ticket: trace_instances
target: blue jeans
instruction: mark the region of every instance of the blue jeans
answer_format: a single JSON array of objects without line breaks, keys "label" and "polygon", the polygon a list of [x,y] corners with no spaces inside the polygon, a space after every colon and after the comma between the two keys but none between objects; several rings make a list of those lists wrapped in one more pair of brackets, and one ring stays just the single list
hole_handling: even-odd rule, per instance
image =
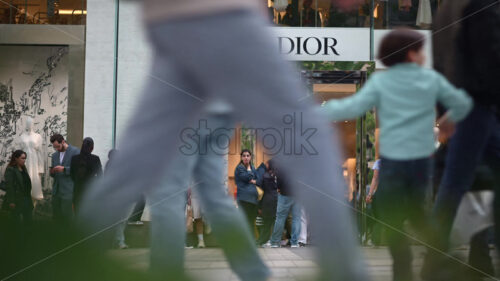
[{"label": "blue jeans", "polygon": [[301,224],[301,209],[294,199],[290,197],[279,194],[278,197],[276,220],[274,226],[273,232],[271,238],[271,245],[279,245],[282,235],[284,228],[285,222],[289,213],[292,209],[292,222],[291,245],[298,245],[298,238],[300,234]]},{"label": "blue jeans", "polygon": [[[446,164],[443,176],[438,192],[435,205],[433,211],[432,221],[437,237],[434,246],[445,251],[448,249],[449,237],[452,225],[459,205],[463,196],[471,187],[474,181],[477,167],[482,162],[490,166],[495,177],[495,182],[494,191],[499,192],[500,174],[500,123],[492,110],[480,104],[476,104],[468,117],[458,124],[455,134],[450,140],[446,160]],[[499,196],[495,196],[494,210],[496,222],[500,217],[500,200]],[[500,234],[499,224],[497,222],[495,232]],[[497,237],[497,243],[500,242]]]},{"label": "blue jeans", "polygon": [[427,234],[428,226],[425,216],[424,206],[426,195],[432,185],[432,176],[433,162],[431,158],[399,161],[382,158],[381,160],[379,189],[377,191],[377,213],[378,217],[387,227],[386,231],[389,250],[393,259],[393,281],[405,281],[412,280],[412,271],[411,267],[412,255],[409,242],[407,236],[402,233],[404,221],[408,218],[415,230],[421,231],[423,235]]}]

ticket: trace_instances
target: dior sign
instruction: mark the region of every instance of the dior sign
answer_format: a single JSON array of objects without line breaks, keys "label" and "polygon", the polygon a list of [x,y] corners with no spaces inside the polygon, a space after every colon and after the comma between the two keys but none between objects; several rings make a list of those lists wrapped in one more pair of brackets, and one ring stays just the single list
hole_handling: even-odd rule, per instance
[{"label": "dior sign", "polygon": [[281,54],[289,54],[294,53],[298,55],[304,53],[308,55],[317,55],[321,53],[324,55],[332,55],[341,56],[335,48],[338,43],[337,39],[332,37],[324,37],[320,38],[316,37],[306,37],[306,38],[298,36],[293,38],[289,37],[282,37],[278,37],[279,43],[279,50]]},{"label": "dior sign", "polygon": [[270,31],[274,34],[277,52],[285,57],[285,59],[293,61],[370,61],[370,28],[315,28],[293,27],[272,27]]}]

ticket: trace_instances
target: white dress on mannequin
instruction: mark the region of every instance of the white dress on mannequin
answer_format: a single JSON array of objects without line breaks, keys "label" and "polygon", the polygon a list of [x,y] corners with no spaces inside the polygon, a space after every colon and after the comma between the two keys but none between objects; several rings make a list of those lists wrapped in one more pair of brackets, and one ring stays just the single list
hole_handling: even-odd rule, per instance
[{"label": "white dress on mannequin", "polygon": [[25,164],[32,183],[32,189],[31,194],[33,199],[38,200],[43,199],[41,176],[44,172],[43,149],[43,139],[41,135],[33,131],[32,124],[33,122],[31,118],[26,119],[26,127],[24,132],[20,136],[18,141],[18,145],[19,149],[25,151],[27,155],[26,163]]},{"label": "white dress on mannequin", "polygon": [[431,26],[432,22],[432,12],[430,0],[420,0],[417,15],[416,25],[422,28],[427,28]]}]

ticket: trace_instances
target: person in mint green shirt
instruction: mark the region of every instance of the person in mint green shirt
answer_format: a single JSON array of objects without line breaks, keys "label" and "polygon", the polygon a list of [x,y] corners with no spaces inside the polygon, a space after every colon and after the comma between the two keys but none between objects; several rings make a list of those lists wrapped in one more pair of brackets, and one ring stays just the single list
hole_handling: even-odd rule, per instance
[{"label": "person in mint green shirt", "polygon": [[394,261],[393,266],[393,281],[413,280],[411,267],[412,255],[408,241],[409,236],[403,232],[403,223],[408,218],[415,229],[421,232],[423,240],[426,236],[427,222],[424,210],[424,201],[426,193],[431,186],[432,172],[433,168],[432,155],[435,149],[433,129],[435,124],[437,102],[447,109],[446,114],[437,122],[448,124],[459,121],[466,117],[472,107],[472,100],[465,91],[455,88],[441,75],[434,70],[422,68],[425,58],[423,49],[424,37],[419,33],[405,28],[391,32],[383,38],[378,56],[388,69],[372,75],[365,85],[355,95],[339,100],[331,100],[325,103],[321,110],[332,121],[352,119],[362,115],[367,111],[376,108],[380,127],[380,153],[381,157],[377,209],[378,218],[387,226],[387,238],[390,252]]}]

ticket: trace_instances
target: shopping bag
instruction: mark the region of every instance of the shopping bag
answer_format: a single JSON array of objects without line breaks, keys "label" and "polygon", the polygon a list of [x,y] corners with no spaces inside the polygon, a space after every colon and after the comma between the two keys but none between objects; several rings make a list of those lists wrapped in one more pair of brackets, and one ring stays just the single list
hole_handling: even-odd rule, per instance
[{"label": "shopping bag", "polygon": [[468,244],[473,235],[493,225],[494,224],[493,211],[493,207],[494,191],[486,190],[482,191],[467,192],[462,199],[458,209],[452,229],[450,241],[452,246],[458,246]]},{"label": "shopping bag", "polygon": [[258,186],[254,186],[256,187],[256,189],[258,196],[258,201],[261,201],[264,195],[264,192],[262,188]]}]

